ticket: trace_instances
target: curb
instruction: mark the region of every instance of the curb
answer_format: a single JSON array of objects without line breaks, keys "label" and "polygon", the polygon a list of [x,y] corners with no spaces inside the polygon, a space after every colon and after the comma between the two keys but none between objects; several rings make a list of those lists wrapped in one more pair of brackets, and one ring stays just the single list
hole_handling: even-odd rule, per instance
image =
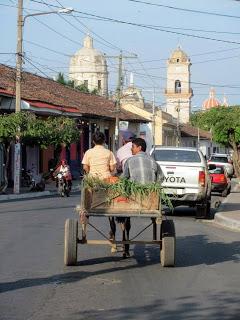
[{"label": "curb", "polygon": [[[36,198],[43,197],[47,196],[56,195],[58,194],[57,190],[52,190],[54,191],[46,190],[48,191],[37,192],[33,192],[18,194],[12,194],[4,195],[0,195],[0,202],[11,200],[26,199]],[[78,184],[77,186],[73,186],[71,192],[75,192],[80,191],[80,187]]]},{"label": "curb", "polygon": [[[240,218],[239,220],[233,219],[235,218],[230,218],[225,215],[223,210],[226,206],[228,202],[228,198],[226,198],[221,204],[219,210],[220,208],[220,211],[216,213],[215,212],[214,220],[213,222],[220,226],[222,226],[226,228],[233,230],[231,231],[236,231],[240,232]],[[238,189],[240,182],[238,181],[236,181],[236,185],[234,186],[233,191],[235,191]],[[240,216],[240,213],[239,214]]]},{"label": "curb", "polygon": [[225,226],[223,227],[229,228],[234,231],[236,231],[240,232],[240,221],[230,218],[225,217],[223,213],[220,212],[215,214],[214,222],[218,225]]}]

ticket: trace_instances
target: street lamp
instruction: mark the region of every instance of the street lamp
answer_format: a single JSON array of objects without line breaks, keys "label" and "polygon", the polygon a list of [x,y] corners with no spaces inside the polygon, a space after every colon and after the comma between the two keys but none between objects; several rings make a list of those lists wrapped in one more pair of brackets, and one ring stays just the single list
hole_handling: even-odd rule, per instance
[{"label": "street lamp", "polygon": [[[21,111],[21,80],[22,74],[23,48],[22,44],[23,40],[23,28],[25,21],[28,17],[52,14],[70,13],[74,10],[71,8],[63,8],[59,10],[44,12],[29,14],[23,17],[23,0],[18,0],[18,10],[17,33],[17,42],[16,65],[16,96],[15,111],[16,113]],[[15,150],[14,155],[15,155],[14,176],[14,193],[19,193],[20,187],[20,162],[21,146],[19,140],[16,138]]]},{"label": "street lamp", "polygon": [[22,46],[23,38],[23,28],[25,21],[28,17],[44,15],[53,14],[62,14],[70,13],[74,11],[73,8],[63,8],[58,10],[52,11],[44,12],[29,14],[23,17],[23,0],[18,0],[18,13],[17,34],[17,44],[16,65],[16,101],[15,112],[17,112],[21,111],[21,80],[22,66],[23,50]]},{"label": "street lamp", "polygon": [[51,11],[37,13],[25,15],[22,21],[22,25],[24,25],[26,18],[33,16],[45,15],[52,14],[59,14],[63,13],[67,14],[72,12],[75,10],[72,8],[62,8],[62,9]]}]

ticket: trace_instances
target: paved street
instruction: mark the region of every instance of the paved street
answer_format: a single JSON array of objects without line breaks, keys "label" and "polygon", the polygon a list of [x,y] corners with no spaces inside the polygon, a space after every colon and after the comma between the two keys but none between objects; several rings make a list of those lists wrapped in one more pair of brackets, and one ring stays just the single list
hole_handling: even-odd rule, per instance
[{"label": "paved street", "polygon": [[[67,198],[56,197],[0,203],[0,255],[1,259],[0,270],[0,320],[47,320],[64,319],[68,320],[83,319],[150,319],[222,319],[238,319],[240,313],[239,296],[240,292],[239,281],[240,242],[239,233],[218,228],[210,222],[194,221],[194,210],[176,210],[174,217],[177,235],[177,266],[173,268],[162,268],[159,262],[159,248],[155,246],[138,246],[132,248],[131,258],[123,260],[120,253],[112,256],[108,247],[100,246],[79,246],[78,255],[79,264],[74,267],[63,267],[63,240],[65,219],[76,217],[73,210],[79,199],[79,194]],[[136,233],[148,220],[133,220],[132,236]],[[106,222],[100,218],[90,220],[99,227],[102,223],[101,229],[107,231]],[[95,230],[89,229],[89,238],[96,238]],[[143,235],[145,239],[151,236],[150,230]]]}]

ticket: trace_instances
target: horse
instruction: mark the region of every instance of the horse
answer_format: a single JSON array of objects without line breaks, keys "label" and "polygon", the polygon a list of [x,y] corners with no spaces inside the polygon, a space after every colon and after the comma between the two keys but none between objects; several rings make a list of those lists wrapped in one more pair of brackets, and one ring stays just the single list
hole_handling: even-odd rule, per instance
[{"label": "horse", "polygon": [[[129,239],[129,235],[131,227],[131,224],[130,217],[117,217],[116,220],[118,224],[119,222],[122,232],[122,241],[128,241]],[[114,217],[109,217],[110,229],[109,236],[109,240],[114,241],[115,241],[116,229],[116,225]],[[130,256],[129,249],[129,244],[123,244],[123,258],[126,258]],[[112,252],[116,252],[116,249],[112,248]]]}]

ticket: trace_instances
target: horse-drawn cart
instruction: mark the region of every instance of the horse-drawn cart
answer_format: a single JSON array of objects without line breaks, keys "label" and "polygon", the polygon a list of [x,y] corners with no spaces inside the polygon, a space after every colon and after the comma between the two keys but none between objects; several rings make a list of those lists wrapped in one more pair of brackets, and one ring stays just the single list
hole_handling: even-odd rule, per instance
[{"label": "horse-drawn cart", "polygon": [[[116,194],[109,200],[106,190],[82,187],[80,205],[75,208],[79,215],[79,219],[67,219],[65,223],[64,256],[64,263],[68,266],[77,264],[77,248],[78,244],[103,245],[110,245],[112,252],[116,252],[119,245],[124,246],[134,244],[154,244],[159,246],[160,254],[160,261],[163,267],[175,266],[175,261],[176,239],[174,223],[173,220],[168,220],[162,210],[161,202],[161,198],[159,194],[153,192],[143,199],[139,194],[131,197],[126,197]],[[89,221],[91,217],[107,217],[114,220],[115,217],[123,217],[127,219],[132,217],[145,218],[149,218],[151,223],[131,239],[124,237],[121,241],[117,241],[114,236],[112,239],[105,235],[95,226]],[[87,238],[87,226],[89,225],[94,228],[105,240],[91,240]],[[152,227],[152,240],[147,241],[141,240],[135,240],[139,235],[149,227]],[[78,229],[79,224],[81,227],[81,233]]]}]

